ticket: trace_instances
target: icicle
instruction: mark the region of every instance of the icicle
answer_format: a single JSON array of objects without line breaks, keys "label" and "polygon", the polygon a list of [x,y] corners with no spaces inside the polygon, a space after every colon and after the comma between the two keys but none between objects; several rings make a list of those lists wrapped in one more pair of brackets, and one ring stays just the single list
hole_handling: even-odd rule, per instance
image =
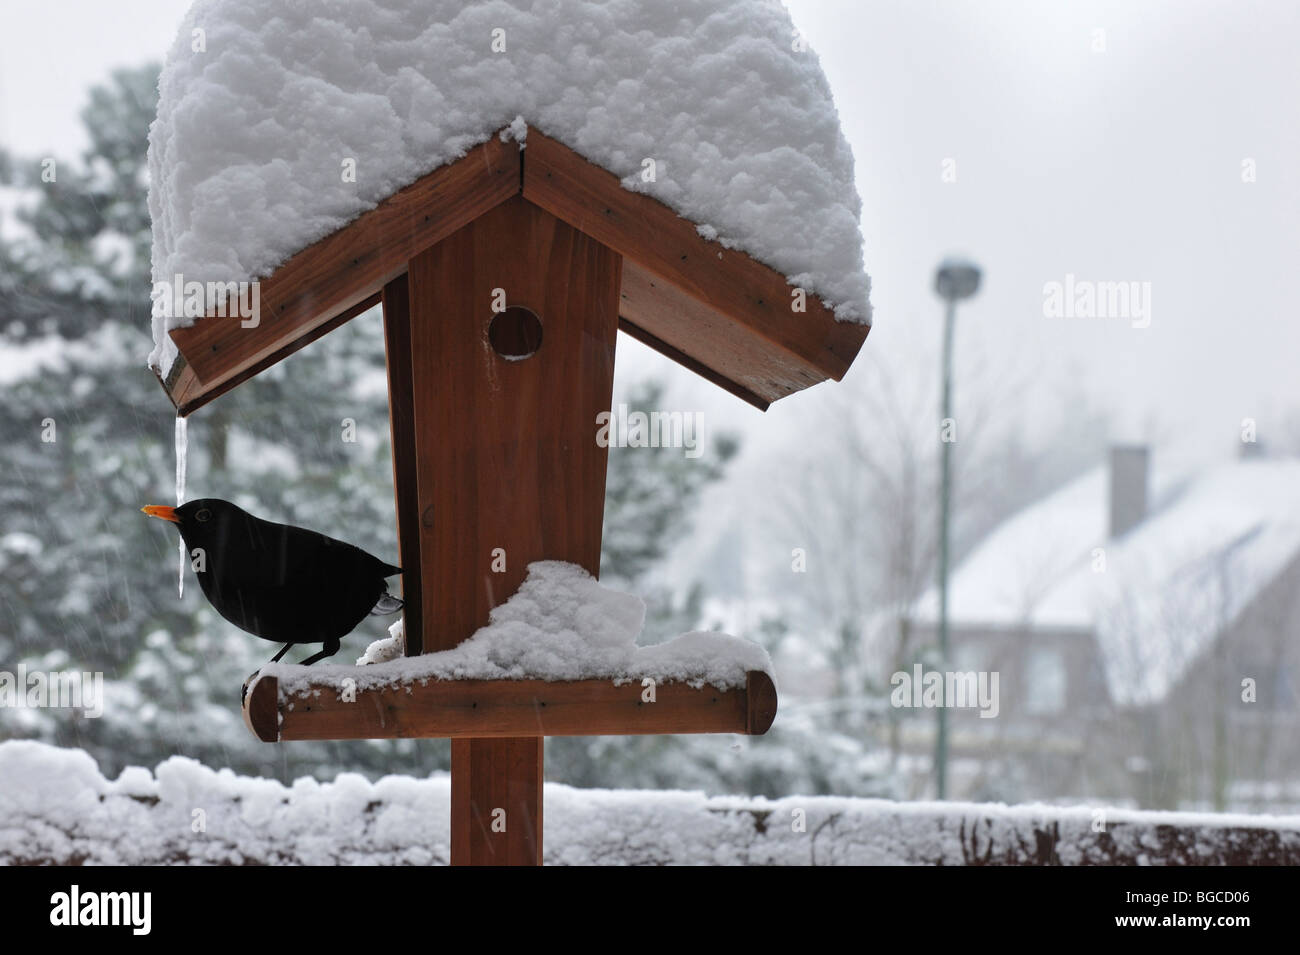
[{"label": "icicle", "polygon": [[[187,419],[177,415],[175,427],[175,445],[176,461],[175,468],[176,502],[178,507],[184,503],[186,476],[187,438]],[[179,543],[178,594],[183,599],[184,587],[184,572],[187,554],[184,539]]]}]

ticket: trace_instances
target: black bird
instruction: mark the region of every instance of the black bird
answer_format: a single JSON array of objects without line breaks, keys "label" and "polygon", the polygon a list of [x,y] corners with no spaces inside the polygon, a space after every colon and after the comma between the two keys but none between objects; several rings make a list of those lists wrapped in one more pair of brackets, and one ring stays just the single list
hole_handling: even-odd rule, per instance
[{"label": "black bird", "polygon": [[[400,568],[383,562],[355,546],[303,528],[261,520],[224,499],[195,499],[177,507],[148,506],[141,509],[147,514],[177,524],[205,596],[222,617],[246,631],[267,640],[286,644],[269,662],[278,662],[295,643],[324,643],[324,649],[303,661],[306,666],[338,652],[341,640],[369,614],[392,614],[403,607],[402,600],[388,593],[385,579],[402,572]],[[201,559],[193,553],[201,548]]]}]

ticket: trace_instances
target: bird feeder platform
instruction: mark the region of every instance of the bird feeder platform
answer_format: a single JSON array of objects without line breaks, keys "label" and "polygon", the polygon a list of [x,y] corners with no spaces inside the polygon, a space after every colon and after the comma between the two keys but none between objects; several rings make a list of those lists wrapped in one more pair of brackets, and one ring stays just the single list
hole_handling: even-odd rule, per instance
[{"label": "bird feeder platform", "polygon": [[743,688],[724,690],[708,685],[696,688],[684,683],[659,683],[650,702],[640,680],[617,683],[612,680],[551,681],[535,680],[413,680],[377,688],[357,688],[351,693],[339,691],[337,674],[313,685],[309,669],[291,692],[282,693],[276,675],[256,677],[244,699],[243,712],[246,725],[263,742],[397,738],[473,738],[724,733],[762,735],[771,727],[777,708],[777,692],[769,675],[761,671],[749,671]]}]

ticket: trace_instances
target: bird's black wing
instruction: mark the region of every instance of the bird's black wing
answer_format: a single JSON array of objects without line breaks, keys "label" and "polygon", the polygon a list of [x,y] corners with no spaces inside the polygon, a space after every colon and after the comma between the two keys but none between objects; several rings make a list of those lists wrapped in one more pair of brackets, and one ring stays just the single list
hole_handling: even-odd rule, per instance
[{"label": "bird's black wing", "polygon": [[290,525],[275,525],[283,530],[282,554],[286,580],[317,576],[321,571],[329,575],[357,575],[381,580],[400,572],[400,568],[393,567],[354,545],[311,530]]},{"label": "bird's black wing", "polygon": [[344,636],[371,612],[387,589],[384,579],[389,566],[358,547],[313,531],[289,525],[273,525],[268,534],[275,557],[269,590],[280,607],[263,610],[263,618],[275,618],[280,636],[285,642],[313,642],[331,636]]}]

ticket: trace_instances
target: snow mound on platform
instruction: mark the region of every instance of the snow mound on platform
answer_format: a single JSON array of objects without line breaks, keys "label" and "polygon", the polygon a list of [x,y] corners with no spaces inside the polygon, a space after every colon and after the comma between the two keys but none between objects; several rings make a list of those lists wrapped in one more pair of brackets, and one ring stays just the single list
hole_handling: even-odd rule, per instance
[{"label": "snow mound on platform", "polygon": [[619,683],[650,678],[657,683],[682,682],[696,687],[709,684],[722,689],[744,688],[748,671],[775,673],[767,650],[747,640],[715,632],[691,632],[658,645],[639,647],[636,642],[644,623],[645,605],[639,597],[606,588],[580,567],[557,560],[530,563],[525,581],[509,600],[492,610],[488,624],[452,650],[374,662],[390,653],[401,636],[401,623],[390,629],[393,636],[372,646],[362,659],[371,661],[365,666],[269,664],[258,675],[277,677],[282,695],[319,690],[323,687],[371,689],[414,681],[528,679],[559,681],[607,678]]}]

